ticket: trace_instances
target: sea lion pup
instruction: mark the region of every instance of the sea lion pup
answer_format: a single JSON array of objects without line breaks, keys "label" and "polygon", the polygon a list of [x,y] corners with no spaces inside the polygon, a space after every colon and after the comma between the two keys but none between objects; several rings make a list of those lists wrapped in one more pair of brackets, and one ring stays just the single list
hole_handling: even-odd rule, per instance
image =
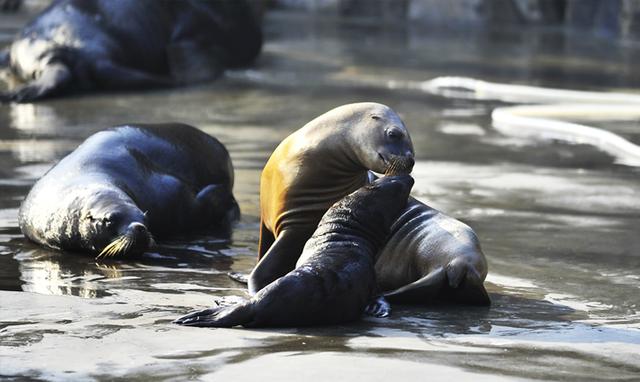
[{"label": "sea lion pup", "polygon": [[286,274],[294,268],[305,244],[316,228],[320,219],[331,205],[368,182],[368,169],[383,174],[393,165],[396,173],[410,173],[414,163],[413,146],[408,131],[399,116],[389,107],[376,103],[355,103],[338,107],[316,118],[283,140],[270,157],[262,173],[260,187],[261,223],[258,262],[248,279],[249,291],[255,293],[276,279]]},{"label": "sea lion pup", "polygon": [[249,300],[231,307],[216,307],[189,314],[173,322],[178,324],[192,326],[230,327],[240,325],[247,327],[329,325],[357,320],[364,312],[365,307],[373,300],[377,289],[374,266],[376,255],[383,244],[392,223],[406,204],[414,180],[408,175],[383,177],[355,191],[334,204],[323,216],[317,228],[305,245],[295,269],[266,286]]},{"label": "sea lion pup", "polygon": [[487,273],[487,263],[476,234],[469,226],[411,197],[406,206],[393,224],[387,241],[381,251],[375,266],[379,288],[390,302],[421,304],[430,303],[436,300],[474,305],[486,306],[491,302],[483,283]]},{"label": "sea lion pup", "polygon": [[152,235],[157,239],[216,226],[224,226],[238,218],[239,208],[232,194],[233,180],[233,168],[228,152],[218,140],[189,125],[175,124],[141,124],[121,126],[101,131],[91,136],[75,150],[50,169],[33,187],[22,204],[19,213],[19,225],[26,237],[39,244],[59,250],[86,252],[102,257],[115,257],[122,258],[138,254],[146,250],[152,242]]},{"label": "sea lion pup", "polygon": [[9,67],[17,79],[25,84],[0,96],[0,101],[28,102],[73,91],[153,88],[198,82],[215,78],[226,68],[247,65],[254,61],[261,49],[262,37],[260,27],[248,4],[242,0],[216,1],[183,0],[179,1],[139,0],[56,0],[23,28],[10,47],[8,58]]}]

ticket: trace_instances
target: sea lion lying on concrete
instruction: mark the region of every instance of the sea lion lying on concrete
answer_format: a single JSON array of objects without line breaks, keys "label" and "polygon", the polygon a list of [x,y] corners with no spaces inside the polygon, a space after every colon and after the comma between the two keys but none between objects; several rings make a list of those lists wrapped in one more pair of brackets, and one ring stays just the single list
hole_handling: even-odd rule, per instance
[{"label": "sea lion lying on concrete", "polygon": [[262,39],[260,27],[247,3],[243,0],[217,1],[184,0],[178,1],[153,0],[56,0],[22,30],[10,47],[10,51],[2,56],[16,77],[25,83],[16,89],[0,95],[0,101],[28,102],[69,92],[100,89],[113,90],[161,87],[212,79],[219,75],[224,68],[247,65],[254,61],[261,49]]},{"label": "sea lion lying on concrete", "polygon": [[138,125],[117,127],[96,133],[53,167],[35,184],[22,204],[19,213],[19,224],[23,233],[36,243],[59,250],[86,252],[102,257],[125,257],[138,254],[146,250],[152,241],[152,236],[158,239],[216,226],[225,226],[239,217],[239,208],[232,194],[233,180],[233,169],[227,149],[214,138],[189,125],[177,124]]}]

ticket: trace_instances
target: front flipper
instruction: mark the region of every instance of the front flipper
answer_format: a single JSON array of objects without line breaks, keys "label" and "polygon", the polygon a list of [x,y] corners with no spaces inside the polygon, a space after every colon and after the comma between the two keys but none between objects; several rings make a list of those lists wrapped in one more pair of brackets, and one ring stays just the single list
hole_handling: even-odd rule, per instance
[{"label": "front flipper", "polygon": [[269,249],[273,244],[275,240],[274,234],[269,230],[265,224],[263,219],[261,219],[260,234],[259,238],[258,253],[258,260],[261,260]]},{"label": "front flipper", "polygon": [[301,228],[283,230],[268,251],[261,259],[253,270],[249,278],[248,288],[250,293],[254,294],[275,280],[283,276],[295,268],[296,263],[301,254],[305,244],[312,234],[313,230]]},{"label": "front flipper", "polygon": [[391,306],[384,296],[377,296],[365,309],[365,314],[371,316],[381,318],[388,317],[391,313]]},{"label": "front flipper", "polygon": [[0,101],[5,102],[29,102],[58,94],[66,90],[72,79],[72,75],[68,67],[61,63],[47,65],[43,70],[41,75],[35,80],[27,84],[22,86],[15,90],[0,94]]},{"label": "front flipper", "polygon": [[173,323],[186,326],[205,327],[230,327],[242,325],[249,325],[253,320],[252,302],[246,300],[246,302],[226,307],[216,307],[194,312],[174,320]]}]

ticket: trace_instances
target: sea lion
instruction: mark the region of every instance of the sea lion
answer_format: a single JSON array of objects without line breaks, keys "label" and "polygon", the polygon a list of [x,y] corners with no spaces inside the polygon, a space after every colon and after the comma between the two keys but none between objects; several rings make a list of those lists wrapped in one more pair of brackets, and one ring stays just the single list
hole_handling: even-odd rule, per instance
[{"label": "sea lion", "polygon": [[260,27],[249,5],[244,0],[214,1],[184,0],[180,1],[139,0],[56,0],[25,27],[11,45],[8,57],[10,69],[18,79],[25,82],[21,87],[0,95],[2,101],[27,102],[72,91],[100,89],[111,90],[160,87],[212,79],[219,75],[224,68],[246,65],[254,61],[261,49],[262,37]]},{"label": "sea lion", "polygon": [[173,321],[181,325],[195,326],[230,327],[240,325],[247,327],[286,326],[301,326],[342,323],[358,319],[375,296],[376,282],[374,266],[375,258],[387,235],[391,224],[406,204],[414,180],[408,175],[382,177],[343,198],[326,211],[313,235],[306,243],[294,269],[263,288],[249,300],[229,307],[216,307],[193,313]]},{"label": "sea lion", "polygon": [[487,274],[487,263],[476,234],[469,226],[411,197],[406,206],[393,224],[387,242],[381,251],[375,266],[378,284],[383,296],[391,302],[406,303],[428,303],[438,300],[475,305],[490,305],[490,299],[483,284]]},{"label": "sea lion", "polygon": [[26,237],[39,244],[59,250],[86,252],[103,257],[124,257],[141,253],[149,247],[153,237],[159,239],[213,226],[224,226],[238,218],[239,208],[232,194],[233,180],[233,168],[228,152],[218,140],[189,125],[179,124],[136,124],[116,127],[95,133],[52,168],[33,186],[19,209],[19,225]]},{"label": "sea lion", "polygon": [[410,173],[414,163],[413,146],[408,131],[399,116],[389,107],[376,103],[355,103],[338,107],[316,118],[283,140],[271,155],[261,175],[260,192],[261,221],[258,263],[248,278],[249,292],[255,293],[276,279],[286,274],[294,268],[306,241],[310,238],[322,216],[332,204],[361,187],[368,182],[368,170],[385,174],[392,166],[397,173]]}]

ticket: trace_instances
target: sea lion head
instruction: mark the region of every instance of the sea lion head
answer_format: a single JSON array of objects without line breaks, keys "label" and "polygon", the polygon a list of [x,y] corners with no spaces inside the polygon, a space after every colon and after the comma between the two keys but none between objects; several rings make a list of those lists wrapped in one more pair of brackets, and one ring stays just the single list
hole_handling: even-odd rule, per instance
[{"label": "sea lion head", "polygon": [[410,135],[401,118],[390,108],[384,105],[375,103],[363,103],[359,104],[352,104],[358,118],[357,125],[353,130],[354,144],[353,148],[361,163],[368,169],[381,174],[410,174],[414,164],[414,150]]},{"label": "sea lion head", "polygon": [[[322,219],[330,221],[337,218],[346,226],[355,229],[365,236],[373,243],[381,247],[390,230],[391,226],[405,207],[414,181],[410,175],[403,174],[399,175],[382,177],[348,195],[333,206]],[[324,225],[321,221],[320,226]]]},{"label": "sea lion head", "polygon": [[401,212],[406,206],[410,192],[414,183],[414,179],[409,174],[402,174],[400,175],[390,175],[384,176],[363,187],[362,190],[362,203],[366,203],[369,209],[375,211],[375,217],[373,220],[377,222],[388,230]]},{"label": "sea lion head", "polygon": [[140,254],[150,246],[153,241],[145,223],[146,216],[128,197],[114,190],[101,190],[94,193],[84,201],[78,229],[83,241],[87,247],[98,253],[96,258],[117,257],[122,257]]}]

